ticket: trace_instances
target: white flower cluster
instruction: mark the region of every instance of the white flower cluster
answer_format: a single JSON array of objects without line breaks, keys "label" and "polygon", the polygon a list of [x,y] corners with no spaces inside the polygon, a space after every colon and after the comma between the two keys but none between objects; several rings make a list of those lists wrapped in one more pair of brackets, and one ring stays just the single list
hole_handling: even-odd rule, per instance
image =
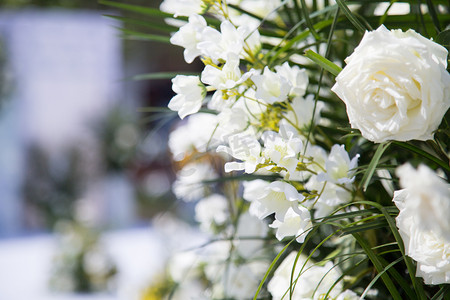
[{"label": "white flower cluster", "polygon": [[[315,264],[304,255],[293,251],[286,257],[277,269],[273,277],[269,283],[268,288],[274,300],[289,299],[297,300],[308,299],[332,299],[353,300],[360,299],[357,294],[349,290],[343,290],[343,286],[341,282],[335,283],[341,275],[339,268],[329,261],[325,265],[321,266]],[[291,282],[294,283],[291,290]]]},{"label": "white flower cluster", "polygon": [[[201,14],[205,2],[183,1],[183,5],[190,3],[188,19],[171,38],[171,43],[183,47],[185,61],[190,64],[199,56],[205,66],[200,76],[177,75],[172,81],[175,94],[168,106],[172,110],[177,111],[181,119],[186,119],[169,136],[169,147],[180,167],[172,190],[178,198],[187,201],[197,200],[195,209],[196,217],[201,229],[217,238],[233,238],[231,257],[222,258],[232,262],[227,274],[237,272],[232,278],[236,288],[245,280],[245,290],[233,295],[233,287],[223,285],[222,270],[208,271],[208,266],[217,264],[207,261],[205,271],[210,282],[216,282],[208,292],[219,297],[224,297],[224,290],[228,291],[227,297],[251,298],[268,266],[265,261],[263,269],[253,281],[249,279],[246,265],[239,264],[239,258],[248,258],[264,249],[264,240],[270,227],[279,241],[291,236],[301,244],[312,227],[312,219],[327,216],[340,205],[349,202],[352,198],[354,174],[357,167],[358,154],[352,158],[343,145],[334,145],[329,153],[308,138],[311,127],[321,121],[321,112],[326,105],[308,94],[309,79],[306,70],[287,62],[270,68],[262,64],[261,58],[264,54],[261,37],[253,22],[238,22],[237,14],[227,15],[219,1],[209,9],[223,18],[219,28],[212,28]],[[224,172],[242,171],[247,174],[267,175],[274,174],[280,178],[274,181],[254,180],[244,182],[243,196],[239,196],[239,187],[234,196],[230,196],[230,184],[227,192],[222,191],[213,182]],[[165,1],[161,7],[180,16],[182,11],[171,1]],[[236,196],[251,202],[238,209],[232,199]],[[200,112],[202,106],[215,113]],[[257,5],[248,5],[247,10],[258,9]],[[243,235],[256,240],[239,240]],[[251,1],[240,1],[242,8]],[[216,166],[224,163],[223,170]],[[265,222],[271,218],[269,228]],[[208,274],[221,278],[210,278]]]}]

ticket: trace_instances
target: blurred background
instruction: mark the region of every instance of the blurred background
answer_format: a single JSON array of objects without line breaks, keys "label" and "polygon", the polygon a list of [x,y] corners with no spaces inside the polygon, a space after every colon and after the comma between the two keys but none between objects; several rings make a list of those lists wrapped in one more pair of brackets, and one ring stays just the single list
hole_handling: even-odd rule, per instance
[{"label": "blurred background", "polygon": [[[170,80],[135,80],[136,75],[159,72],[193,71],[199,66],[184,63],[181,49],[162,43],[143,41],[137,38],[124,38],[119,28],[125,26],[115,17],[123,13],[89,0],[2,0],[0,4],[0,300],[41,299],[142,299],[141,294],[164,267],[164,259],[176,248],[201,240],[199,234],[171,216],[176,215],[189,220],[189,208],[175,201],[170,189],[174,177],[167,147],[167,135],[178,115],[170,112],[159,114],[145,112],[144,107],[165,107],[172,96]],[[160,1],[136,1],[126,3],[159,7]],[[171,239],[174,232],[182,233],[183,239]]]}]

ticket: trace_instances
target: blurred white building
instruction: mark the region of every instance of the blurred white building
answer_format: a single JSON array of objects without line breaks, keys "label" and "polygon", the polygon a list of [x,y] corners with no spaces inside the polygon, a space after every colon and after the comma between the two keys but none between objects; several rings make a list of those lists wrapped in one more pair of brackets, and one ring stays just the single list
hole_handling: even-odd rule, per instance
[{"label": "blurred white building", "polygon": [[[82,164],[86,169],[86,182],[92,182],[92,186],[88,186],[84,198],[90,201],[94,210],[102,212],[108,207],[108,216],[97,216],[104,222],[112,220],[125,225],[133,220],[134,214],[133,201],[131,201],[132,191],[128,183],[116,177],[112,179],[113,183],[99,182],[103,168],[99,163],[99,146],[92,131],[92,125],[105,117],[109,109],[115,106],[123,94],[121,83],[123,79],[121,41],[114,23],[99,12],[54,10],[25,10],[21,11],[3,11],[0,17],[0,38],[5,49],[8,62],[8,71],[12,80],[12,93],[0,111],[0,237],[21,234],[24,223],[23,199],[20,192],[27,167],[24,152],[27,146],[34,144],[46,151],[50,160],[50,165],[56,167],[66,164],[65,150],[75,146],[82,152]],[[120,190],[116,193],[112,189],[116,187]]]}]

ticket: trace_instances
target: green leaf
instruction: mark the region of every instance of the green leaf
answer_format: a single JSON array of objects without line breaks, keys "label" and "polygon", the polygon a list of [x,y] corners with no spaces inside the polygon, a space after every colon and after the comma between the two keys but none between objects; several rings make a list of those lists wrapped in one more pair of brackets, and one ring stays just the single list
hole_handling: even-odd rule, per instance
[{"label": "green leaf", "polygon": [[[296,43],[301,41],[305,39],[310,35],[310,31],[309,30],[305,30],[290,40],[286,42],[286,43],[283,47],[279,48],[275,47],[268,53],[267,53],[265,57],[269,57],[274,50],[278,49],[274,55],[270,58],[269,65],[270,65],[274,62],[277,57],[283,54],[292,49]],[[334,20],[327,20],[316,23],[314,27],[316,30],[320,30],[332,24]],[[281,46],[281,43],[286,39],[282,39],[284,40],[280,43]]]},{"label": "green leaf", "polygon": [[337,76],[342,70],[342,68],[338,66],[329,60],[311,50],[307,50],[304,55],[323,68],[328,71],[335,76]]},{"label": "green leaf", "polygon": [[367,169],[363,176],[363,177],[361,181],[362,188],[365,192],[375,171],[380,159],[385,151],[389,146],[391,142],[387,142],[385,143],[379,144],[379,145]]},{"label": "green leaf", "polygon": [[139,20],[125,17],[112,15],[105,14],[106,17],[121,21],[121,22],[129,24],[138,25],[139,25],[153,29],[159,30],[168,33],[174,32],[178,30],[178,28],[167,24],[162,23],[158,23],[146,21]]},{"label": "green leaf", "polygon": [[[314,27],[309,14],[305,0],[299,0],[301,1],[303,16],[307,26],[311,33],[312,33],[316,40],[320,40],[320,37]],[[294,1],[296,5],[298,5],[297,1]]]},{"label": "green leaf", "polygon": [[370,289],[377,280],[384,274],[394,266],[394,265],[403,260],[403,257],[400,257],[388,265],[380,272],[374,277],[364,291],[360,297],[360,299],[364,299],[364,298],[369,291]]},{"label": "green leaf", "polygon": [[426,298],[421,281],[415,278],[416,270],[410,258],[406,256],[404,244],[399,232],[397,228],[394,220],[384,207],[379,207],[380,211],[382,212],[385,217],[394,236],[398,244],[409,273],[412,282],[417,295],[419,296],[419,299],[425,300]]},{"label": "green leaf", "polygon": [[358,225],[349,226],[349,227],[343,229],[343,232],[342,236],[349,235],[347,234],[352,234],[366,231],[376,229],[382,228],[386,227],[387,224],[385,220],[376,220],[371,222]]},{"label": "green leaf", "polygon": [[154,17],[167,18],[173,18],[173,15],[168,13],[163,12],[158,9],[147,7],[128,4],[121,3],[110,1],[100,0],[99,3],[105,5],[122,9],[127,11],[134,12],[145,15]]},{"label": "green leaf", "polygon": [[136,75],[130,78],[133,80],[148,80],[167,79],[171,79],[178,75],[198,75],[198,73],[186,72],[160,72],[156,73],[153,73]]},{"label": "green leaf", "polygon": [[229,7],[234,9],[243,14],[247,15],[260,21],[261,22],[259,26],[260,26],[264,23],[265,23],[275,28],[281,29],[282,30],[286,30],[286,27],[283,27],[274,22],[271,21],[266,18],[262,18],[257,15],[250,12],[236,5],[231,4],[227,4],[228,6]]},{"label": "green leaf", "polygon": [[437,164],[441,167],[448,171],[450,171],[450,166],[444,162],[427,152],[411,144],[404,142],[399,142],[395,141],[394,144],[411,151],[416,153],[429,160]]},{"label": "green leaf", "polygon": [[450,29],[448,29],[439,33],[439,34],[436,38],[436,42],[447,48],[449,48],[450,46]]},{"label": "green leaf", "polygon": [[[417,299],[416,293],[414,291],[410,286],[410,282],[404,279],[402,275],[394,268],[389,268],[388,270],[389,274],[393,277],[405,292],[408,295],[408,299]],[[384,259],[381,256],[387,253],[389,253],[389,251],[385,251],[385,252],[380,253],[380,257],[379,257],[381,262],[385,265],[388,265],[388,262]],[[396,252],[400,251],[400,249],[395,249]],[[395,244],[398,246],[397,242]]]},{"label": "green leaf", "polygon": [[295,241],[295,238],[294,238],[282,249],[274,259],[269,267],[260,283],[253,299],[253,300],[257,300],[259,298],[257,298],[261,290],[263,285],[267,279],[269,275],[272,271],[278,261],[282,255],[287,249],[290,245],[291,243]]},{"label": "green leaf", "polygon": [[380,275],[384,283],[388,289],[390,293],[395,300],[400,300],[402,299],[396,287],[389,276],[389,275],[383,272],[384,268],[385,268],[381,262],[377,255],[371,248],[368,244],[359,234],[360,233],[353,233],[354,238],[355,238],[374,265],[378,273],[383,273]]},{"label": "green leaf", "polygon": [[437,33],[439,33],[441,31],[440,22],[439,24],[439,19],[434,6],[431,0],[426,0],[429,12],[430,15],[433,21],[433,23],[435,27]]},{"label": "green leaf", "polygon": [[168,36],[163,36],[154,34],[150,34],[138,32],[122,28],[118,28],[118,30],[122,31],[124,34],[126,38],[149,41],[153,41],[166,43],[170,43],[170,37]]},{"label": "green leaf", "polygon": [[343,12],[349,20],[360,32],[364,33],[367,29],[371,30],[371,28],[366,28],[357,18],[350,10],[343,0],[336,0],[336,2],[342,10]]},{"label": "green leaf", "polygon": [[442,297],[446,295],[446,292],[450,290],[450,285],[446,284],[448,285],[443,285],[440,289],[430,300],[439,300],[444,298]]}]

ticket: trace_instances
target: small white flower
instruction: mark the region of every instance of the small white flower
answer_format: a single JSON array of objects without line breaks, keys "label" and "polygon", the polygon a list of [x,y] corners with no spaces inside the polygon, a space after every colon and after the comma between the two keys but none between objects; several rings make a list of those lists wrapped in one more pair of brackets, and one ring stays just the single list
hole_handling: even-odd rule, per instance
[{"label": "small white flower", "polygon": [[199,111],[202,105],[202,103],[206,95],[206,90],[204,86],[200,81],[198,76],[192,76],[178,75],[172,79],[172,89],[177,95],[172,98],[168,105],[170,110],[177,111],[181,119],[185,118],[188,115],[193,114]]},{"label": "small white flower", "polygon": [[261,157],[261,146],[256,138],[253,134],[248,131],[235,134],[228,137],[228,143],[230,147],[227,147],[222,145],[217,148],[217,152],[224,152],[239,160],[243,162],[227,162],[225,165],[225,172],[229,172],[237,170],[243,170],[247,173],[253,173],[258,165],[265,160]]},{"label": "small white flower", "polygon": [[304,96],[309,82],[309,78],[304,69],[301,69],[297,66],[292,66],[294,67],[289,66],[288,62],[281,65],[275,66],[276,73],[281,76],[285,78],[289,83],[291,87],[289,94],[291,96]]},{"label": "small white flower", "polygon": [[[335,299],[342,291],[342,282],[340,281],[332,288],[333,284],[338,280],[341,274],[338,268],[336,268],[332,262],[328,262],[323,266],[315,266],[311,260],[307,261],[307,256],[301,253],[295,265],[297,252],[293,251],[286,257],[277,269],[274,274],[268,285],[268,289],[274,300],[289,299],[291,295],[293,300],[303,300],[307,299],[316,300],[323,299],[323,296],[330,290],[329,297]],[[292,274],[296,283],[293,289],[293,294],[290,295],[291,278]]]},{"label": "small white flower", "polygon": [[312,145],[309,143],[306,149],[306,152],[301,151],[302,158],[300,160],[301,163],[305,164],[308,169],[308,171],[298,170],[289,174],[289,180],[298,181],[305,181],[313,175],[313,173],[309,171],[310,170],[316,173],[322,172],[325,168],[325,163],[328,155],[326,151],[321,147],[316,145]]},{"label": "small white flower", "polygon": [[242,258],[248,259],[255,258],[258,253],[262,252],[265,241],[262,239],[266,237],[268,230],[267,225],[258,218],[252,215],[248,211],[239,216],[236,232],[235,236],[237,241],[233,241],[237,252]]},{"label": "small white flower", "polygon": [[250,202],[249,213],[254,216],[258,216],[258,212],[260,211],[260,207],[259,209],[260,204],[257,200],[260,195],[261,191],[262,191],[270,185],[270,182],[263,180],[259,179],[255,179],[257,180],[245,181],[243,183],[244,189],[243,194],[243,198],[248,201]]},{"label": "small white flower", "polygon": [[230,264],[228,272],[224,272],[228,278],[224,280],[227,284],[225,288],[227,292],[225,294],[233,299],[252,299],[258,287],[261,280],[264,276],[265,271],[268,268],[269,264],[265,262],[257,261],[252,261],[248,263],[241,265]]},{"label": "small white flower", "polygon": [[172,44],[180,46],[185,48],[184,53],[184,58],[187,63],[192,63],[197,56],[201,55],[201,51],[198,47],[198,43],[202,40],[202,33],[205,28],[207,28],[207,24],[205,20],[202,16],[198,15],[191,15],[189,18],[189,22],[183,26],[171,37],[170,41]]},{"label": "small white flower", "polygon": [[248,125],[249,120],[248,116],[244,110],[235,106],[231,108],[226,108],[216,116],[218,117],[220,130],[223,132],[223,137],[228,137],[234,133],[239,132],[243,132]]},{"label": "small white flower", "polygon": [[221,32],[218,31],[210,27],[206,27],[202,33],[202,41],[198,43],[198,47],[204,56],[208,57],[217,62],[220,59],[226,60],[228,55],[231,53],[240,56],[243,49],[243,38],[240,32],[228,21],[223,21],[220,26]]},{"label": "small white flower", "polygon": [[334,145],[331,150],[329,155],[325,163],[326,172],[321,173],[317,176],[319,181],[326,181],[338,184],[349,184],[354,181],[354,177],[355,169],[357,166],[359,154],[355,156],[351,161],[348,154],[345,149],[344,145]]},{"label": "small white flower", "polygon": [[332,212],[340,205],[347,203],[351,201],[352,197],[351,193],[347,190],[331,182],[318,182],[317,176],[313,175],[304,187],[310,191],[315,191],[320,194],[319,199],[313,199],[308,202],[308,206],[314,204],[315,211],[314,216],[316,218],[320,218],[328,216]]},{"label": "small white flower", "polygon": [[194,14],[198,14],[203,12],[204,8],[203,7],[203,0],[164,0],[160,6],[160,10],[164,12],[174,14],[174,17],[183,16],[190,16]]},{"label": "small white flower", "polygon": [[217,178],[217,175],[214,170],[209,164],[205,163],[189,163],[182,168],[177,174],[177,179],[173,184],[172,189],[177,198],[182,199],[185,201],[190,201],[197,200],[205,196],[205,186],[202,181],[209,180]]},{"label": "small white flower", "polygon": [[409,163],[397,168],[396,173],[400,180],[400,184],[407,192],[409,196],[405,200],[405,204],[410,211],[414,214],[414,219],[418,226],[424,230],[432,231],[441,236],[450,242],[450,185],[438,176],[430,169],[424,165],[420,165],[416,171]]},{"label": "small white flower", "polygon": [[269,184],[264,190],[256,191],[255,199],[254,200],[257,204],[254,212],[258,218],[262,219],[275,212],[275,218],[280,221],[284,222],[287,211],[291,208],[299,214],[301,214],[301,210],[298,207],[298,203],[304,199],[304,196],[299,193],[293,186],[285,182],[280,181],[276,181]]},{"label": "small white flower", "polygon": [[244,25],[245,26],[239,26],[237,30],[238,30],[239,34],[242,36],[244,45],[243,46],[244,50],[243,57],[250,59],[258,53],[261,49],[261,37],[259,32],[257,29],[257,25],[256,28],[255,28]]},{"label": "small white flower", "polygon": [[251,87],[244,91],[244,96],[239,98],[234,107],[239,107],[246,112],[247,116],[251,123],[260,123],[260,117],[263,113],[267,111],[267,105],[262,101],[255,101],[255,95],[256,91]]},{"label": "small white flower", "polygon": [[269,1],[263,0],[254,0],[250,1],[241,1],[240,6],[241,7],[245,10],[250,12],[262,18],[266,18],[270,20],[274,20],[278,15],[278,14],[274,12],[281,6],[282,2],[283,1],[277,0],[273,0]]},{"label": "small white flower", "polygon": [[277,164],[278,166],[286,168],[290,173],[295,172],[295,170],[299,161],[298,155],[303,146],[302,142],[295,129],[287,124],[280,121],[279,134],[272,131],[267,131],[263,133],[262,138],[265,148],[263,152],[265,157]]},{"label": "small white flower", "polygon": [[261,99],[270,104],[277,102],[282,102],[286,100],[291,87],[288,82],[285,78],[273,72],[266,66],[262,75],[253,75],[251,78],[256,86],[256,94],[255,96],[259,99]]},{"label": "small white flower", "polygon": [[211,232],[212,225],[224,225],[229,218],[228,207],[228,203],[227,199],[223,195],[217,194],[213,194],[198,202],[195,207],[195,218],[200,224],[201,229],[206,232]]},{"label": "small white flower", "polygon": [[175,282],[180,283],[184,280],[188,278],[193,279],[200,275],[199,266],[199,257],[195,252],[191,251],[187,251],[183,252],[177,252],[170,258],[168,266],[168,270],[171,277]]},{"label": "small white flower", "polygon": [[276,220],[269,226],[273,228],[277,229],[276,234],[276,238],[280,241],[286,237],[291,236],[295,236],[298,243],[303,243],[308,231],[312,226],[311,220],[310,213],[304,206],[298,206],[300,213],[299,213],[291,208],[287,211],[283,222]]},{"label": "small white flower", "polygon": [[206,84],[210,85],[215,88],[219,90],[226,90],[234,88],[246,80],[250,77],[252,73],[247,73],[242,76],[239,66],[240,61],[238,56],[233,53],[229,53],[226,62],[221,69],[208,65],[206,66],[201,75],[201,81]]},{"label": "small white flower", "polygon": [[299,128],[303,130],[307,130],[310,127],[312,118],[314,112],[314,120],[314,124],[317,124],[320,120],[320,113],[324,106],[323,102],[318,101],[315,109],[315,113],[314,110],[315,103],[313,95],[309,95],[305,98],[299,97],[295,97],[292,102],[290,106],[292,109],[290,109],[284,114],[285,118],[294,124]]},{"label": "small white flower", "polygon": [[188,121],[179,126],[169,134],[169,138],[168,145],[175,161],[182,161],[186,156],[194,151],[205,152],[216,147],[219,142],[220,138],[217,130],[215,130],[219,122],[218,116],[213,114],[205,113],[196,113],[196,114],[189,116],[184,120]]},{"label": "small white flower", "polygon": [[361,298],[356,293],[350,290],[346,290],[340,294],[339,295],[336,299],[337,300],[358,300]]}]

